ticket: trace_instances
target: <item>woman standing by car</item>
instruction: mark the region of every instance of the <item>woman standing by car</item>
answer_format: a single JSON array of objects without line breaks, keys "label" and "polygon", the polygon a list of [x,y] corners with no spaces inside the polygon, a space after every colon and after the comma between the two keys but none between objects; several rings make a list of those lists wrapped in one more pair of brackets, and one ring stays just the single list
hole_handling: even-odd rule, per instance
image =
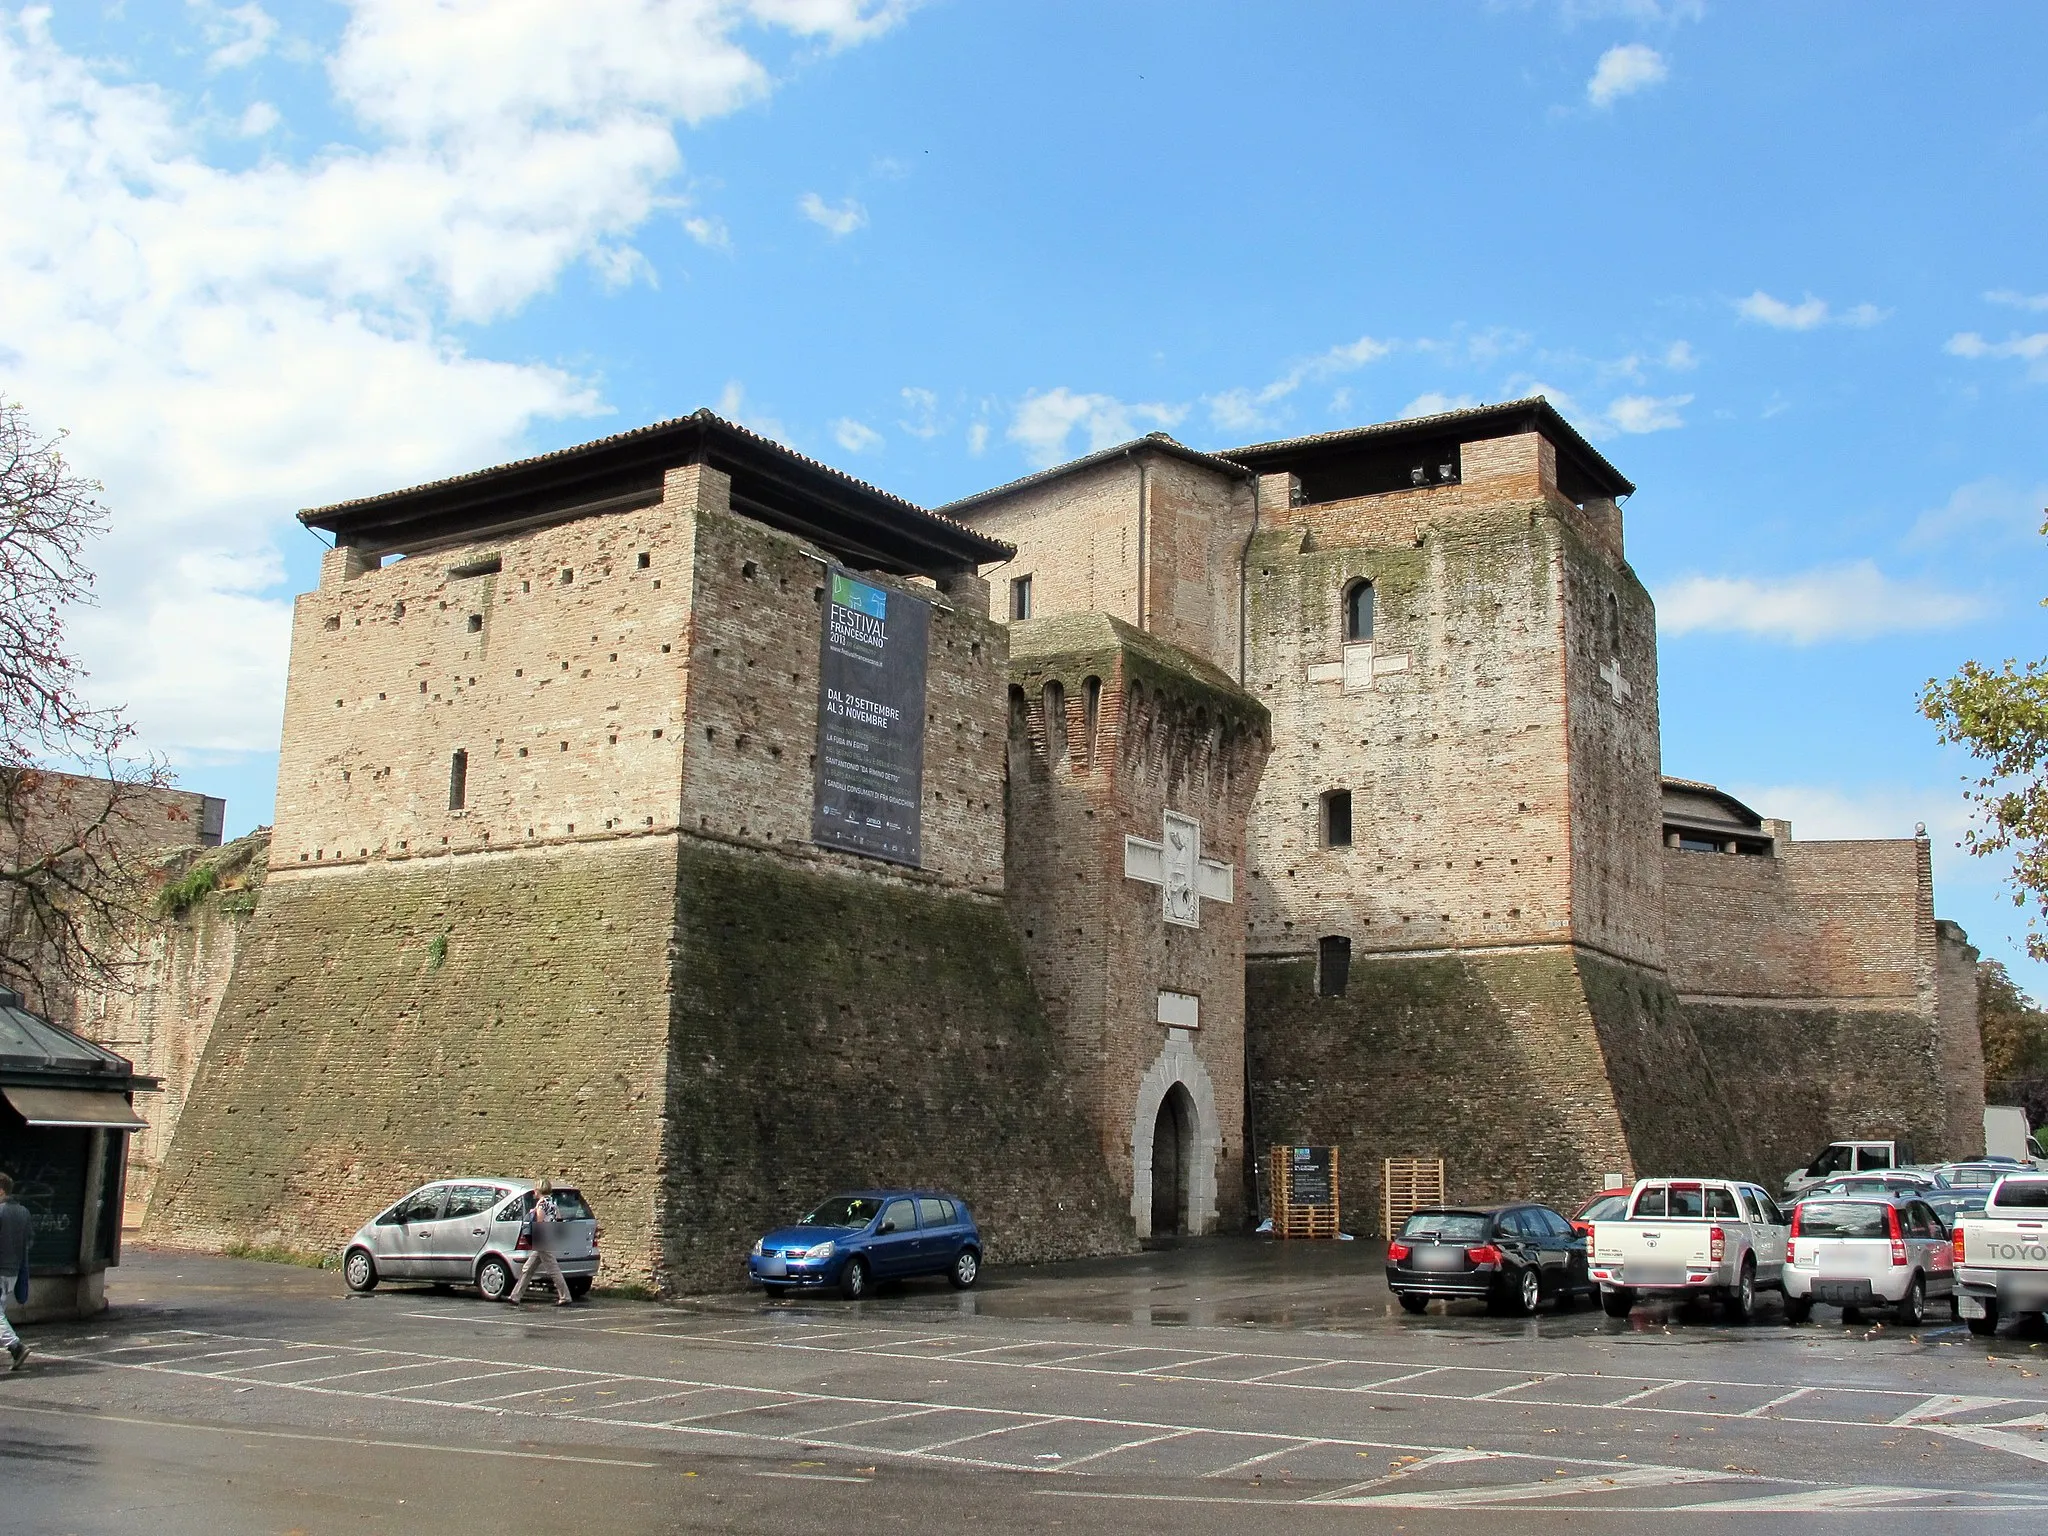
[{"label": "woman standing by car", "polygon": [[557,1305],[566,1306],[572,1304],[568,1283],[556,1256],[561,1226],[551,1180],[543,1177],[536,1186],[534,1204],[529,1220],[531,1227],[531,1248],[518,1279],[507,1299],[514,1306],[520,1305],[526,1288],[538,1270],[544,1269],[557,1297]]}]

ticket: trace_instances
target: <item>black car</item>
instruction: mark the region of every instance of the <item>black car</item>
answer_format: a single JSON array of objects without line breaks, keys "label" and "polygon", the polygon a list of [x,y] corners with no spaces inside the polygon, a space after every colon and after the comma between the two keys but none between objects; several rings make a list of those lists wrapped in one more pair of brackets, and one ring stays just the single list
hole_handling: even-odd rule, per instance
[{"label": "black car", "polygon": [[1559,1212],[1535,1203],[1495,1206],[1420,1210],[1409,1217],[1399,1236],[1390,1243],[1386,1263],[1386,1280],[1406,1311],[1420,1314],[1432,1299],[1475,1299],[1485,1301],[1492,1310],[1531,1314],[1548,1298],[1562,1308],[1598,1295],[1598,1285],[1590,1279],[1585,1239]]}]

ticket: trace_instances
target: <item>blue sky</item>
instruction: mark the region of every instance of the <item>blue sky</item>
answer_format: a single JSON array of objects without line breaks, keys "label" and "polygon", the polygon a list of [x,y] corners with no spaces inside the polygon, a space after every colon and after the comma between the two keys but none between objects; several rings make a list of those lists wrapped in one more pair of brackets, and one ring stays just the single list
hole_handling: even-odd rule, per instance
[{"label": "blue sky", "polygon": [[1542,390],[1642,488],[1627,506],[1630,559],[1660,601],[1666,770],[1726,784],[1808,836],[1936,833],[1939,907],[2041,992],[1995,870],[1956,855],[1964,765],[1914,712],[1917,688],[1966,659],[2042,655],[2048,386],[2048,13],[2037,7],[1734,6],[1628,0],[1406,5],[767,0],[246,3],[80,3],[0,12],[0,383],[107,485],[116,526],[99,553],[103,605],[76,624],[102,698],[123,701],[189,785],[228,795],[233,830],[268,818],[291,594],[313,584],[319,549],[290,513],[712,405],[910,498],[937,504],[1102,442],[1161,427],[1205,449]]}]

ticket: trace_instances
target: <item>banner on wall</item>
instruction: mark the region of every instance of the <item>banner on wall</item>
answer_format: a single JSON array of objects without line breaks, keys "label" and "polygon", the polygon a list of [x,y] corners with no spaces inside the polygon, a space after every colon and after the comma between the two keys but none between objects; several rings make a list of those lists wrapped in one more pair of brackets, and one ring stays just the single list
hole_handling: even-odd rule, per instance
[{"label": "banner on wall", "polygon": [[869,583],[836,566],[828,568],[819,685],[819,741],[814,793],[813,840],[819,844],[911,866],[921,866],[921,801],[930,610],[926,601]]}]

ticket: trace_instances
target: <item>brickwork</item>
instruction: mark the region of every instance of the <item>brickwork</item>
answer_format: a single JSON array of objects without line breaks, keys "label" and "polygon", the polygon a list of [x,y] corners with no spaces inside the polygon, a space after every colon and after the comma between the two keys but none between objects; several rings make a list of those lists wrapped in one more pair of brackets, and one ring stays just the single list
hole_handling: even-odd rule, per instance
[{"label": "brickwork", "polygon": [[1937,999],[1938,1079],[1944,1090],[1944,1145],[1949,1156],[1960,1158],[1984,1153],[1985,1068],[1978,1010],[1977,968],[1981,955],[1958,924],[1943,920],[1936,923],[1938,949],[1936,987]]},{"label": "brickwork", "polygon": [[233,975],[144,1227],[146,1238],[215,1249],[237,1240],[330,1252],[367,1217],[420,1181],[466,1173],[569,1177],[584,1191],[604,1221],[607,1279],[650,1283],[657,1275],[656,1227],[678,862],[675,836],[620,845],[572,846],[336,869],[269,882],[243,934]]},{"label": "brickwork", "polygon": [[130,1136],[125,1194],[127,1224],[140,1223],[175,1135],[232,973],[242,931],[256,905],[265,870],[269,832],[262,829],[219,850],[193,850],[166,863],[164,878],[175,878],[204,863],[212,872],[213,887],[180,912],[148,925],[140,935],[136,970],[127,988],[98,990],[79,998],[76,1016],[59,1022],[132,1060],[138,1073],[158,1080],[159,1091],[137,1097],[135,1106],[148,1128]]},{"label": "brickwork", "polygon": [[[1161,842],[1165,812],[1185,815],[1199,824],[1203,856],[1229,865],[1241,891],[1245,821],[1267,748],[1268,713],[1219,670],[1107,615],[1073,615],[1012,624],[1009,788],[1011,909],[1039,991],[1072,1060],[1086,1065],[1099,1156],[1129,1204],[1139,1233],[1151,1235],[1152,1135],[1162,1095],[1180,1081],[1199,1111],[1194,1134],[1202,1189],[1189,1218],[1196,1230],[1235,1229],[1243,1217],[1244,926],[1241,899],[1201,901],[1193,928],[1165,920],[1161,886],[1125,876],[1125,837]],[[1160,1019],[1162,990],[1197,1000],[1194,1022],[1178,1026]]]}]

